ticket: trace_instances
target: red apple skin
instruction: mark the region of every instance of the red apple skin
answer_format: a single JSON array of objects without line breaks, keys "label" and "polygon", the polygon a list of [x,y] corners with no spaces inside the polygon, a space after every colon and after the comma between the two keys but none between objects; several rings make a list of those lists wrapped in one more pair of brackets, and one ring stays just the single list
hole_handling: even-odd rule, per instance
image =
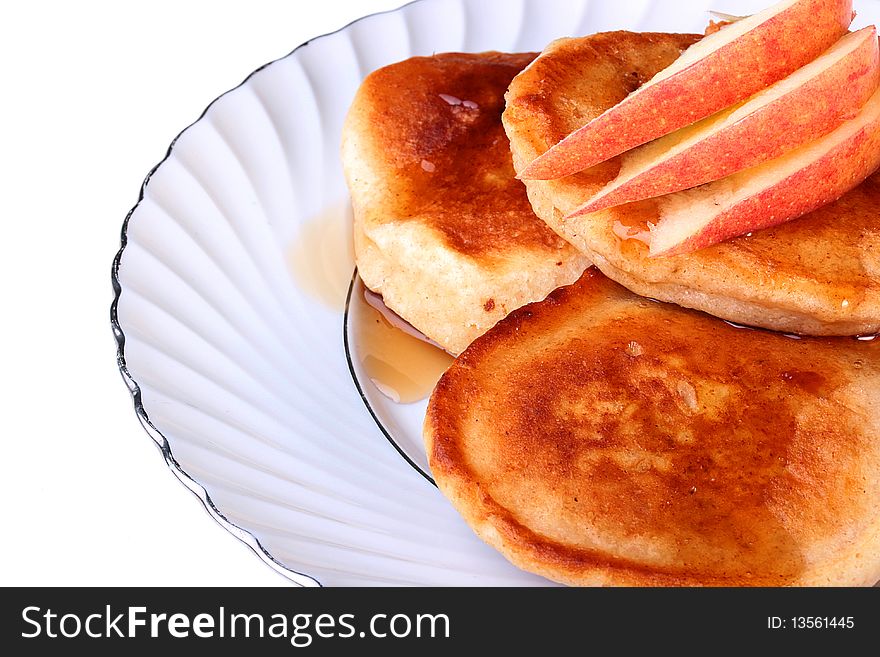
[{"label": "red apple skin", "polygon": [[673,256],[691,252],[751,231],[774,226],[799,217],[839,198],[862,182],[880,166],[880,118],[866,126],[816,161],[762,192],[748,198],[720,213],[698,233],[668,250],[653,255]]},{"label": "red apple skin", "polygon": [[795,4],[729,43],[666,79],[630,94],[619,103],[571,134],[530,163],[518,176],[522,179],[548,180],[564,177],[600,163],[633,148],[693,123],[749,97],[780,80],[817,57],[844,35],[853,19],[852,0],[799,0]]},{"label": "red apple skin", "polygon": [[742,170],[776,158],[797,147],[820,138],[856,115],[880,85],[880,53],[875,27],[865,28],[867,36],[863,43],[836,64],[805,84],[673,157],[645,171],[618,188],[585,203],[573,212],[572,216],[679,191],[723,178]]}]

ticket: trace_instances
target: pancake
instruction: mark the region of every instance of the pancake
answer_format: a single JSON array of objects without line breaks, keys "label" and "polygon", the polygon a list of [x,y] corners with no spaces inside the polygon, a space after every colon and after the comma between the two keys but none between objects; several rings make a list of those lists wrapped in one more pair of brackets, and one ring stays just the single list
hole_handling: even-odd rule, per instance
[{"label": "pancake", "polygon": [[[685,255],[649,258],[647,245],[635,240],[620,240],[614,227],[644,227],[658,217],[654,201],[647,200],[568,220],[562,219],[613,178],[621,167],[617,158],[569,177],[552,181],[525,181],[533,208],[552,228],[584,252],[608,276],[637,293],[705,311],[734,322],[807,335],[850,335],[876,333],[880,328],[880,176],[873,177],[837,201],[799,219]],[[511,144],[517,171],[566,135],[617,102],[668,64],[699,36],[616,32],[554,42],[509,87],[504,122]]]},{"label": "pancake", "polygon": [[513,76],[532,60],[536,54],[448,54],[414,58],[377,70],[366,79],[354,99],[344,126],[342,156],[354,210],[355,251],[358,270],[366,286],[383,297],[385,305],[454,355],[512,310],[545,296],[553,289],[576,280],[589,264],[587,258],[552,231],[532,211],[523,185],[515,179],[509,145],[501,124],[505,90]]},{"label": "pancake", "polygon": [[637,297],[591,267],[579,281],[511,314],[469,347],[442,377],[429,402],[424,437],[435,481],[477,534],[520,568],[572,585],[873,585],[880,574],[880,340],[816,337],[792,338],[765,330],[738,328],[702,313]]}]

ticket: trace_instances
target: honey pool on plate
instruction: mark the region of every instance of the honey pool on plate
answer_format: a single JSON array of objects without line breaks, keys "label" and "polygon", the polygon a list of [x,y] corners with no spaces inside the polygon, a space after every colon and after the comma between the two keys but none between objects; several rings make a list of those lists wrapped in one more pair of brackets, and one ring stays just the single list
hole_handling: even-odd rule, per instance
[{"label": "honey pool on plate", "polygon": [[352,357],[357,359],[373,384],[387,397],[398,403],[411,403],[428,397],[439,379],[452,362],[453,357],[441,349],[409,334],[394,326],[375,308],[369,303],[363,294],[354,289],[348,307],[348,319],[352,341]]},{"label": "honey pool on plate", "polygon": [[324,212],[304,223],[287,252],[288,267],[296,283],[310,296],[333,310],[343,310],[354,263],[354,252],[352,232],[352,210],[349,202],[333,204]]},{"label": "honey pool on plate", "polygon": [[[442,349],[410,335],[393,325],[365,299],[364,294],[358,292],[352,294],[347,313],[352,337],[352,357],[357,359],[371,382],[388,398],[399,403],[410,403],[427,398],[453,358]],[[333,310],[343,310],[354,264],[352,237],[352,210],[348,202],[333,205],[320,215],[303,224],[287,253],[287,261],[294,280],[308,294]]]}]

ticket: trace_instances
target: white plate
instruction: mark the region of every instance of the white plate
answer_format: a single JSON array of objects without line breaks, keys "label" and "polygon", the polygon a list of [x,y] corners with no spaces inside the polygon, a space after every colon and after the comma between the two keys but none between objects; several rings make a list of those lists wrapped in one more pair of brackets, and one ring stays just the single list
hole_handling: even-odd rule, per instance
[{"label": "white plate", "polygon": [[[181,481],[200,498],[213,516],[279,572],[303,585],[541,585],[549,582],[518,570],[477,539],[433,485],[389,445],[361,398],[351,375],[343,346],[343,307],[352,269],[346,194],[338,154],[341,123],[358,84],[370,70],[408,57],[446,51],[538,51],[554,38],[611,29],[702,31],[710,8],[734,14],[752,13],[770,0],[421,0],[395,11],[364,18],[335,33],[314,40],[252,74],[243,84],[214,101],[196,123],[184,130],[143,185],[141,198],[126,220],[121,249],[114,264],[113,327],[119,343],[119,363],[142,422]],[[425,404],[396,405],[383,398],[368,381],[359,383],[365,398],[400,450],[419,468],[427,469],[420,431]],[[877,2],[857,2],[859,26],[880,20]]]}]

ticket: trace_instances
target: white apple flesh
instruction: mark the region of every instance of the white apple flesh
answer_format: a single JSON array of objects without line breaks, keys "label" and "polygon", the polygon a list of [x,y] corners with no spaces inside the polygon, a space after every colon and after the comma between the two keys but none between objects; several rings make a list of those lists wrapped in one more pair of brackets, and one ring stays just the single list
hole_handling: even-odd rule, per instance
[{"label": "white apple flesh", "polygon": [[693,189],[657,198],[658,223],[649,229],[650,255],[675,255],[690,252],[751,231],[776,225],[794,219],[835,200],[859,184],[880,166],[880,91],[877,91],[855,117],[823,137],[790,152],[783,156],[725,178]]},{"label": "white apple flesh", "polygon": [[576,210],[573,214],[584,214],[635,201],[680,191],[720,179],[780,156],[793,149],[822,137],[855,115],[877,89],[880,82],[880,56],[876,28],[871,26],[845,36],[817,59],[738,106],[722,112],[622,155],[620,174],[596,195]]}]

